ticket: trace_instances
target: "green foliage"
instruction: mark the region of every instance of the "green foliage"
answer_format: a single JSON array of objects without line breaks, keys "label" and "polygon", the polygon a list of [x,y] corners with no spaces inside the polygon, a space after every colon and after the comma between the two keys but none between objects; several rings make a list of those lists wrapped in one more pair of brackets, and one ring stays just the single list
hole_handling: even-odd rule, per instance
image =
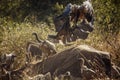
[{"label": "green foliage", "polygon": [[62,13],[61,11],[64,9],[62,4],[59,4],[58,2],[52,7],[53,11],[54,9],[55,15],[58,15]]},{"label": "green foliage", "polygon": [[[2,0],[0,1],[1,4],[0,4],[0,17],[6,17],[6,16],[10,16],[12,19],[17,19],[17,18],[20,19],[19,17],[21,16],[21,14],[19,14],[20,11],[22,13],[20,9],[21,8],[21,5],[23,1],[20,0]],[[23,11],[24,12],[25,10]],[[23,15],[23,14],[22,15]]]},{"label": "green foliage", "polygon": [[[120,13],[119,8],[120,6],[115,6],[117,5],[110,0],[96,0],[93,2],[95,12],[95,16],[96,20],[95,19],[96,23],[96,27],[100,30],[100,32],[103,36],[107,36],[108,34],[112,34],[117,33],[117,35],[120,29],[119,25],[120,26],[119,20],[120,22],[120,14],[117,13]],[[99,1],[99,3],[97,2]]]}]

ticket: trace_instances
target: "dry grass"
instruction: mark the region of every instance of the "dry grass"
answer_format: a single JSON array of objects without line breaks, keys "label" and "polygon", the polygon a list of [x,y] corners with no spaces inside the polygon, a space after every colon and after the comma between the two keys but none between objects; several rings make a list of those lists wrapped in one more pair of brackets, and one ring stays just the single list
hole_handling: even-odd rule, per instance
[{"label": "dry grass", "polygon": [[[15,64],[14,68],[18,68],[24,64],[25,62],[26,44],[28,41],[32,41],[36,42],[35,37],[34,38],[31,34],[34,32],[38,33],[39,37],[42,39],[47,39],[47,36],[50,34],[56,34],[54,30],[53,24],[50,26],[46,25],[48,24],[42,23],[37,23],[33,25],[32,23],[26,22],[18,24],[19,23],[9,22],[3,22],[5,23],[1,25],[3,28],[2,33],[3,37],[2,38],[2,42],[0,44],[0,55],[3,54],[7,53],[8,54],[14,51],[17,55],[16,62],[15,60],[14,66]],[[112,58],[115,63],[120,66],[120,54],[119,56],[120,52],[120,33],[116,36],[111,36],[115,38],[116,39],[113,39],[109,37],[106,39],[108,40],[112,43],[110,44],[108,44],[105,40],[101,38],[101,34],[97,33],[97,30],[95,30],[91,33],[90,34],[86,40],[79,40],[69,43],[73,45],[69,46],[66,46],[58,44],[55,44],[57,48],[58,53],[59,52],[71,47],[74,46],[82,44],[86,44],[95,48],[99,50],[107,51],[111,53],[113,57]],[[97,80],[110,80],[106,78],[104,79],[94,79]]]}]

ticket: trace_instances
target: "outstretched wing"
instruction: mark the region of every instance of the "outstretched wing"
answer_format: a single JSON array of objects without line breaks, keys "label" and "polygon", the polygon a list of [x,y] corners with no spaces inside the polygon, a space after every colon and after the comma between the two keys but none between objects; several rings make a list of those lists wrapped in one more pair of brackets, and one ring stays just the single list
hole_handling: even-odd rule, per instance
[{"label": "outstretched wing", "polygon": [[64,24],[64,20],[62,19],[60,19],[56,17],[54,17],[53,20],[55,27],[55,31],[58,32],[59,32],[63,25]]}]

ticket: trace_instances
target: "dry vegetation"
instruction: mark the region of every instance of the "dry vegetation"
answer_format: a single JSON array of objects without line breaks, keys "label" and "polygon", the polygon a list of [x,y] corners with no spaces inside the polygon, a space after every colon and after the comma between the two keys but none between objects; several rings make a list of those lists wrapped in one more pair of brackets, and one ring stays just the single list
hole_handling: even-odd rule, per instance
[{"label": "dry vegetation", "polygon": [[[24,64],[25,60],[25,56],[26,50],[25,51],[26,43],[29,41],[35,41],[35,37],[31,36],[32,32],[37,32],[40,38],[45,39],[47,39],[47,35],[50,34],[55,34],[55,32],[53,30],[49,29],[47,25],[39,23],[35,25],[33,25],[30,23],[21,23],[23,24],[18,24],[17,23],[16,28],[11,29],[10,30],[8,26],[4,27],[3,37],[4,36],[2,39],[4,40],[1,42],[0,49],[0,54],[6,53],[10,53],[14,51],[17,55],[17,56],[16,60],[17,59],[14,64],[16,65],[14,67],[15,69],[20,67]],[[110,52],[112,54],[113,58],[112,58],[114,62],[116,62],[117,65],[120,65],[120,60],[119,56],[120,48],[119,41],[120,43],[120,34],[118,34],[116,38],[117,40],[118,41],[114,40],[110,40],[109,39],[110,43],[109,45],[106,41],[102,40],[98,33],[96,33],[96,29],[94,32],[89,35],[88,39],[84,40],[78,40],[74,42],[69,43],[73,45],[69,46],[67,46],[61,45],[56,43],[57,49],[58,52],[62,51],[72,46],[78,45],[81,44],[86,44],[96,48],[97,49]]]},{"label": "dry vegetation", "polygon": [[[37,21],[36,16],[37,15],[31,15],[33,16],[29,19],[26,17],[23,22],[12,21],[14,20],[13,19],[9,17],[1,17],[0,20],[0,55],[3,54],[8,54],[12,52],[14,52],[17,56],[17,57],[14,64],[14,68],[16,69],[24,65],[25,61],[26,46],[27,42],[32,41],[36,42],[35,37],[31,35],[33,34],[31,33],[35,32],[39,34],[37,35],[42,39],[48,39],[48,35],[51,34],[56,34],[54,28],[54,27],[51,16],[49,15],[45,15],[47,16],[43,18],[47,18],[49,22],[49,25],[48,22],[44,21],[44,19]],[[102,12],[103,7],[105,7],[103,3],[104,3],[104,1],[102,2],[101,0],[101,5],[99,4],[99,6],[98,5],[96,5],[100,2],[99,0],[95,0],[93,4],[94,4],[95,12],[95,18],[96,16],[95,23],[95,30],[91,33],[90,34],[86,40],[79,40],[75,41],[68,44],[72,44],[70,46],[66,46],[55,43],[58,52],[62,51],[73,46],[81,44],[86,44],[91,46],[99,50],[110,52],[112,56],[112,61],[119,66],[120,66],[120,27],[119,20],[120,20],[118,17],[120,17],[118,12],[118,15],[117,14],[112,18],[117,17],[113,23],[112,23],[108,25],[109,22],[109,14],[105,14],[105,16],[100,16],[106,13],[109,13],[109,10],[106,10],[110,8],[111,11],[111,7],[106,8],[103,14]],[[115,29],[117,33],[107,32],[108,29],[104,29],[105,25],[106,27],[107,25],[109,26],[105,28],[115,27],[113,26],[117,27],[117,29],[112,28],[112,30],[110,29],[108,30],[114,31]],[[58,10],[62,10],[63,6],[64,5],[59,5],[58,3],[51,8],[56,9],[61,8]],[[100,6],[101,6],[103,6],[100,11],[99,7]],[[102,22],[102,24],[101,25],[101,21],[108,21],[108,22]],[[106,17],[105,20],[103,20],[103,17]],[[106,5],[112,5],[108,3],[108,4],[106,3]],[[117,9],[116,7],[114,11]],[[114,4],[112,7],[115,6]],[[112,15],[111,13],[110,16]],[[113,1],[115,0],[111,0]],[[58,13],[60,13],[59,11]],[[118,21],[116,21],[117,19]],[[52,39],[51,41],[53,41]],[[60,6],[62,7],[59,7]],[[99,16],[101,17],[98,17]]]}]

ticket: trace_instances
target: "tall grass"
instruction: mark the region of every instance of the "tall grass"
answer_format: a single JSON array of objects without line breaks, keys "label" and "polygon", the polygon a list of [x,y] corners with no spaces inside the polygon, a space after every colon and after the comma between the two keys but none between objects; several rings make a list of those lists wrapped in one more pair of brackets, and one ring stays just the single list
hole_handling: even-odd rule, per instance
[{"label": "tall grass", "polygon": [[[0,44],[0,55],[2,54],[6,54],[6,53],[8,54],[12,52],[15,52],[13,53],[17,54],[17,58],[16,63],[15,61],[16,67],[17,67],[23,64],[25,59],[26,49],[26,43],[30,41],[32,41],[36,42],[35,37],[32,36],[32,33],[35,32],[39,35],[40,38],[44,40],[45,39],[47,39],[47,35],[50,34],[52,34],[53,33],[54,35],[54,31],[49,29],[49,25],[48,27],[47,24],[43,23],[39,23],[34,25],[33,24],[28,22],[21,23],[17,24],[19,23],[10,22],[6,22],[6,25],[5,23],[3,24],[2,25],[2,30],[3,28],[2,35],[2,42]],[[18,64],[20,65],[17,65]]]},{"label": "tall grass", "polygon": [[[45,22],[40,22],[34,23],[34,24],[28,21],[20,23],[17,23],[7,19],[0,18],[1,23],[0,28],[1,32],[0,32],[2,35],[0,37],[2,41],[0,44],[0,55],[3,54],[7,53],[8,54],[12,52],[16,52],[14,53],[17,54],[17,58],[15,59],[17,59],[15,63],[15,68],[19,67],[24,64],[25,60],[26,48],[26,44],[28,41],[32,41],[36,42],[35,37],[32,36],[33,31],[34,32],[38,33],[39,38],[43,39],[43,40],[47,39],[49,34],[53,34],[54,35],[56,34],[54,30],[54,26],[52,22],[51,25],[48,26]],[[80,39],[76,41],[70,43],[73,45],[69,46],[66,46],[58,44],[56,44],[57,48],[58,53],[59,52],[66,49],[67,48],[71,47],[72,46],[80,45],[81,44],[85,44],[93,47],[99,50],[101,50],[109,52],[114,56],[113,60],[119,65],[120,65],[120,60],[119,56],[120,50],[119,52],[120,48],[119,49],[120,45],[120,33],[115,36],[111,36],[115,38],[115,40],[111,40],[113,39],[109,37],[106,39],[112,44],[108,44],[106,40],[100,36],[103,35],[99,33],[99,29],[98,31],[96,27],[95,30],[89,34],[88,38],[86,40],[82,40]],[[118,56],[116,60],[116,55]],[[112,47],[115,46],[116,48]],[[18,64],[20,65],[17,65]]]}]

